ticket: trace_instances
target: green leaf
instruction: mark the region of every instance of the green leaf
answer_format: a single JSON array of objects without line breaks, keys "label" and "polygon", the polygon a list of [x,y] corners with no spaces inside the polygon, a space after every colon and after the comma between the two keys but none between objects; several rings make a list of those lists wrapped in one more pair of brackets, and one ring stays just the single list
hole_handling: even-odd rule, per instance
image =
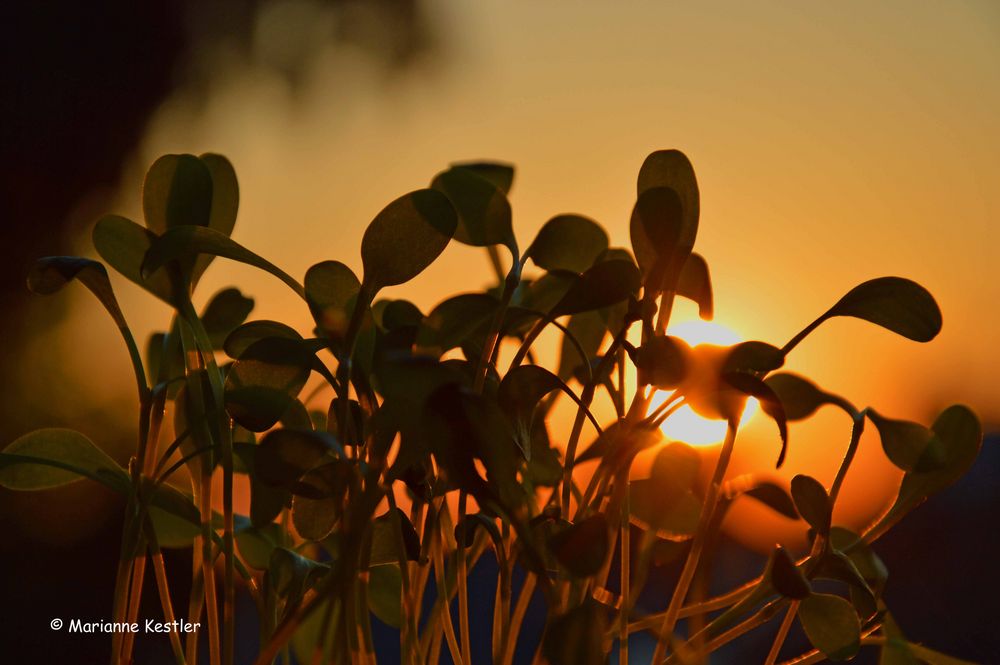
[{"label": "green leaf", "polygon": [[698,304],[700,318],[704,320],[711,320],[714,315],[714,303],[712,286],[709,268],[706,260],[700,254],[692,253],[687,256],[680,273],[676,288],[677,295],[683,296],[692,300]]},{"label": "green leaf", "polygon": [[[776,468],[780,468],[785,460],[788,444],[788,436],[787,421],[781,401],[766,383],[755,375],[739,372],[726,372],[721,376],[724,382],[741,393],[757,399],[763,412],[774,420],[778,428],[781,441],[781,448],[776,463]],[[742,411],[742,407],[739,412],[729,413],[729,418],[737,418]]]},{"label": "green leaf", "polygon": [[920,342],[928,342],[939,334],[942,324],[942,315],[934,298],[925,288],[910,280],[898,277],[882,277],[865,282],[854,288],[826,312],[792,339],[783,349],[786,353],[824,321],[837,316],[845,316],[859,318],[876,324],[909,339]]},{"label": "green leaf", "polygon": [[542,653],[551,665],[600,665],[605,662],[604,636],[607,628],[607,620],[604,608],[595,601],[588,599],[583,603],[563,614],[550,618],[542,647]]},{"label": "green leaf", "polygon": [[474,544],[477,528],[485,530],[490,539],[495,552],[502,552],[504,547],[501,534],[494,517],[488,515],[482,512],[478,512],[464,517],[455,527],[454,536],[456,543],[460,546],[466,548],[470,547]]},{"label": "green leaf", "polygon": [[[372,540],[369,565],[374,566],[397,563],[401,556],[406,561],[419,561],[421,547],[419,538],[413,525],[405,514],[398,507],[375,519],[372,524]],[[398,540],[401,533],[404,551],[400,552],[398,546]],[[393,510],[399,521],[397,527],[393,515]]]},{"label": "green leaf", "polygon": [[778,513],[790,519],[797,520],[799,516],[793,501],[786,491],[780,487],[772,483],[764,482],[742,493],[744,495],[750,497],[767,506]]},{"label": "green leaf", "polygon": [[635,364],[638,375],[639,386],[652,385],[660,389],[671,389],[677,387],[684,379],[688,370],[688,357],[691,349],[682,339],[670,336],[656,336],[649,339],[639,347],[635,356]]},{"label": "green leaf", "polygon": [[[307,540],[319,541],[327,537],[333,530],[342,513],[342,507],[354,474],[353,466],[345,460],[335,460],[307,470],[295,484],[292,501],[292,521],[299,534]],[[289,462],[286,456],[281,462]]]},{"label": "green leaf", "polygon": [[239,203],[239,188],[235,170],[227,158],[221,155],[212,153],[206,153],[198,156],[210,172],[212,183],[212,198],[208,226],[226,235],[230,235],[235,225]]},{"label": "green leaf", "polygon": [[261,432],[270,428],[282,417],[305,384],[313,367],[317,361],[314,355],[298,340],[281,337],[268,337],[255,342],[243,351],[228,373],[225,384],[225,407],[230,416],[243,427],[254,432]]},{"label": "green leaf", "polygon": [[293,491],[300,490],[295,482],[330,454],[342,454],[339,444],[332,436],[324,432],[307,431],[287,429],[277,429],[270,432],[262,439],[255,452],[254,459],[255,479],[274,487],[282,487]]},{"label": "green leaf", "polygon": [[758,341],[747,341],[735,345],[731,347],[723,366],[723,372],[739,372],[765,374],[781,367],[784,363],[784,355],[781,350],[769,344]]},{"label": "green leaf", "polygon": [[646,158],[639,171],[637,182],[637,195],[655,187],[669,187],[677,192],[683,206],[686,226],[696,225],[699,214],[699,192],[694,170],[689,160],[680,150],[660,150],[652,153]]},{"label": "green leaf", "polygon": [[503,191],[492,182],[471,170],[460,167],[453,167],[435,176],[431,188],[446,195],[453,205],[458,215],[458,224],[454,234],[454,239],[465,244],[480,247],[492,245],[505,245],[516,260],[519,256],[511,222],[512,215],[510,205]]},{"label": "green leaf", "polygon": [[676,191],[665,187],[657,187],[641,192],[634,207],[630,222],[630,236],[634,254],[639,266],[642,270],[646,285],[657,291],[662,290],[667,269],[686,259],[682,243],[684,232],[684,214],[681,201]]},{"label": "green leaf", "polygon": [[60,290],[71,281],[75,279],[88,288],[99,300],[120,328],[127,329],[127,325],[111,286],[105,267],[99,262],[78,257],[59,256],[43,258],[36,260],[27,278],[28,289],[39,295],[50,295]]},{"label": "green leaf", "polygon": [[239,515],[235,515],[235,526],[234,533],[236,546],[242,559],[254,570],[265,570],[269,563],[272,551],[282,542],[283,534],[282,526],[275,524],[268,524],[261,528],[254,527],[250,519]]},{"label": "green leaf", "polygon": [[837,596],[815,593],[804,599],[799,606],[798,617],[812,645],[833,661],[847,660],[853,657],[860,647],[860,623],[856,613],[849,602]]},{"label": "green leaf", "polygon": [[898,467],[905,471],[931,471],[941,467],[944,463],[945,454],[944,444],[930,429],[913,422],[885,418],[869,407],[866,411],[867,417],[874,423],[879,433],[883,449],[889,459]]},{"label": "green leaf", "polygon": [[280,322],[268,320],[257,320],[245,323],[235,329],[229,334],[224,342],[223,347],[227,355],[234,359],[238,359],[251,345],[265,338],[281,337],[293,340],[303,340],[300,334],[292,328]]},{"label": "green leaf", "polygon": [[821,406],[831,402],[830,396],[804,377],[791,373],[778,373],[768,377],[765,382],[774,392],[783,405],[786,417],[790,421],[802,420],[809,417]]},{"label": "green leaf", "polygon": [[769,570],[770,581],[775,590],[783,596],[796,600],[806,599],[811,593],[810,585],[791,557],[785,549],[779,545],[772,554]]},{"label": "green leaf", "polygon": [[594,265],[582,274],[557,303],[549,313],[553,316],[559,316],[603,308],[625,300],[631,295],[637,292],[640,285],[639,275],[635,266],[629,261],[614,259]]},{"label": "green leaf", "polygon": [[826,552],[823,556],[814,572],[815,577],[834,580],[848,584],[853,604],[859,617],[866,619],[875,615],[878,610],[878,603],[875,593],[852,560],[849,556],[837,550],[833,549]]},{"label": "green leaf", "polygon": [[192,546],[193,542],[201,533],[201,528],[199,524],[194,523],[167,511],[155,506],[149,506],[148,514],[156,534],[157,544],[162,548],[184,548]]},{"label": "green leaf", "polygon": [[608,235],[601,226],[589,218],[576,215],[559,215],[546,222],[526,252],[536,265],[546,270],[559,269],[582,273],[592,266],[595,262],[609,247]]},{"label": "green leaf", "polygon": [[883,617],[883,632],[885,640],[880,653],[879,665],[919,665],[921,661],[916,658],[910,649],[908,643],[891,614],[887,610]]},{"label": "green leaf", "polygon": [[595,513],[579,522],[570,525],[554,533],[548,540],[548,546],[555,558],[574,576],[580,578],[587,578],[600,571],[610,550],[611,545],[608,533],[608,525],[606,517],[601,513]]},{"label": "green leaf", "polygon": [[561,343],[559,364],[557,374],[562,381],[568,381],[577,369],[595,358],[607,334],[608,325],[605,320],[605,311],[598,311],[581,312],[571,316],[566,327],[569,332],[579,343],[583,350],[585,357],[581,358],[580,353],[568,335],[564,335]]},{"label": "green leaf", "polygon": [[653,529],[664,537],[673,539],[693,534],[697,527],[703,503],[694,492],[700,470],[701,458],[689,445],[678,442],[672,442],[664,447],[656,456],[648,479],[633,480],[629,483],[630,509],[633,519],[640,527]]},{"label": "green leaf", "polygon": [[401,603],[402,595],[402,581],[400,569],[397,565],[381,565],[369,568],[368,596],[369,606],[372,612],[380,621],[394,628],[400,628],[403,622]]},{"label": "green leaf", "polygon": [[201,316],[202,323],[215,349],[222,349],[229,334],[244,322],[252,310],[255,304],[253,299],[245,296],[236,288],[231,287],[222,290],[215,294],[205,308]]},{"label": "green leaf", "polygon": [[198,226],[177,226],[169,229],[152,243],[140,266],[140,275],[143,280],[148,279],[171,261],[193,257],[202,254],[220,256],[258,268],[278,278],[301,297],[305,297],[304,289],[299,283],[286,273],[268,261],[234,241],[226,235],[214,229]]},{"label": "green leaf", "polygon": [[826,491],[822,484],[810,476],[800,474],[793,477],[791,484],[791,493],[798,512],[807,523],[819,533],[825,534],[829,532],[831,524],[832,508]]},{"label": "green leaf", "polygon": [[145,289],[168,304],[175,306],[173,287],[167,272],[160,272],[147,276],[142,275],[141,268],[144,258],[158,236],[149,230],[126,218],[114,215],[107,215],[98,220],[92,234],[92,241],[99,254],[112,267],[129,280]]},{"label": "green leaf", "polygon": [[485,335],[485,330],[500,304],[495,298],[484,293],[466,293],[451,297],[438,304],[421,323],[417,333],[415,342],[420,352],[438,357],[450,350],[461,346],[468,340],[480,334]]},{"label": "green leaf", "polygon": [[982,443],[982,427],[976,415],[965,405],[953,405],[944,410],[937,418],[931,429],[941,443],[940,465],[931,470],[918,469],[905,473],[896,501],[883,520],[891,520],[910,510],[932,494],[939,492],[952,484],[969,470],[977,457]]},{"label": "green leaf", "polygon": [[515,173],[515,169],[513,165],[499,162],[458,162],[450,165],[455,168],[460,168],[471,171],[477,175],[489,181],[506,194],[509,195],[512,186]]},{"label": "green leaf", "polygon": [[380,212],[367,228],[362,241],[361,253],[364,270],[363,282],[373,293],[384,287],[405,283],[420,273],[438,257],[455,233],[458,223],[457,213],[448,198],[438,191],[425,189],[407,194],[393,201]]},{"label": "green leaf", "polygon": [[830,532],[830,542],[834,549],[841,552],[850,551],[848,556],[855,567],[869,587],[879,596],[884,588],[889,574],[885,565],[869,546],[865,544],[859,535],[843,527],[833,527]]},{"label": "green leaf", "polygon": [[122,493],[127,493],[130,482],[128,475],[119,465],[85,436],[73,430],[60,428],[47,428],[33,431],[18,438],[0,453],[0,486],[15,490],[40,490],[62,486],[86,476]]},{"label": "green leaf", "polygon": [[279,598],[285,599],[289,606],[298,602],[310,588],[314,586],[329,570],[329,566],[312,560],[284,547],[275,547],[272,552],[267,570],[265,574],[265,585],[270,586],[277,594]]},{"label": "green leaf", "polygon": [[194,155],[184,154],[170,154],[158,158],[147,172],[143,185],[142,196],[143,209],[147,227],[155,233],[161,234],[169,229],[182,225],[208,226],[211,217],[213,196],[213,177],[207,164]]},{"label": "green leaf", "polygon": [[314,319],[321,330],[333,339],[342,340],[346,333],[361,286],[360,281],[349,267],[338,261],[324,261],[309,268],[305,276],[304,283],[306,298]]}]

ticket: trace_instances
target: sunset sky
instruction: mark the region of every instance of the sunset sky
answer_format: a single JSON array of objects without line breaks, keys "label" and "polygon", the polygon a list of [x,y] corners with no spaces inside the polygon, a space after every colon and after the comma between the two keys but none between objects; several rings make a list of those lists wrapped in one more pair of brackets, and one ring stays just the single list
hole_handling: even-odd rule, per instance
[{"label": "sunset sky", "polygon": [[[590,215],[608,228],[613,244],[628,246],[628,222],[639,164],[655,148],[680,148],[690,157],[699,176],[702,210],[697,250],[710,261],[715,288],[717,320],[744,337],[782,344],[855,284],[884,274],[911,277],[934,293],[945,315],[939,338],[922,346],[858,321],[836,320],[824,326],[790,356],[788,368],[811,376],[822,386],[892,416],[928,421],[947,403],[967,401],[989,422],[1000,423],[998,331],[1000,327],[1000,233],[1000,6],[992,2],[677,3],[455,1],[427,3],[437,47],[406,71],[388,72],[363,52],[333,44],[320,48],[297,88],[265,68],[223,64],[208,92],[180,91],[158,112],[122,183],[115,211],[138,218],[141,175],[156,156],[166,152],[222,152],[233,161],[240,179],[243,203],[234,238],[299,277],[318,260],[339,259],[360,271],[359,241],[367,224],[386,202],[427,183],[451,161],[486,158],[512,162],[519,168],[511,198],[522,249],[550,216],[568,211]],[[94,400],[131,400],[128,364],[110,323],[93,303],[78,294],[70,318],[54,335],[73,340],[75,374],[121,377],[93,391]],[[483,287],[491,276],[484,252],[453,244],[430,270],[390,295],[411,298],[426,311],[446,294]],[[308,312],[281,284],[246,267],[218,261],[201,285],[201,298],[233,283],[258,299],[257,318],[284,318],[308,331]],[[818,425],[794,430],[790,467],[808,462],[808,451],[846,444],[846,426],[827,414]],[[167,324],[168,310],[120,279],[114,283],[139,337]],[[264,20],[257,33],[261,54],[294,47],[280,26],[294,13]],[[89,238],[80,240],[80,252],[91,253]]]}]

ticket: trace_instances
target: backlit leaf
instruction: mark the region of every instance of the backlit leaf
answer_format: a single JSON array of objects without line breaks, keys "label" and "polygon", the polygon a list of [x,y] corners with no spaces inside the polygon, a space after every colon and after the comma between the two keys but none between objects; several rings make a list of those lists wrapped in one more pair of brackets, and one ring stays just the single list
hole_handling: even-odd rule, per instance
[{"label": "backlit leaf", "polygon": [[61,428],[48,428],[33,431],[20,437],[0,452],[0,486],[15,490],[39,490],[58,487],[85,477],[95,480],[125,494],[130,484],[129,476],[119,465],[85,436],[73,430]]},{"label": "backlit leaf", "polygon": [[804,599],[799,606],[798,617],[812,645],[833,661],[848,660],[856,654],[860,646],[860,623],[857,615],[849,602],[837,596],[815,593]]},{"label": "backlit leaf", "polygon": [[550,312],[554,316],[559,316],[603,308],[623,301],[639,290],[639,275],[634,265],[627,261],[615,259],[596,264],[583,273],[562,297]]},{"label": "backlit leaf", "polygon": [[546,222],[526,252],[532,259],[536,265],[546,270],[561,269],[581,273],[589,269],[608,247],[609,243],[607,234],[601,226],[588,218],[576,215],[559,215]]},{"label": "backlit leaf", "polygon": [[361,247],[361,253],[364,270],[364,283],[374,292],[384,287],[405,283],[420,273],[440,255],[456,231],[458,220],[456,211],[446,196],[435,190],[424,189],[407,194],[393,201],[378,214],[365,231]]},{"label": "backlit leaf", "polygon": [[791,485],[791,493],[798,512],[807,523],[819,533],[824,534],[829,532],[831,524],[832,508],[826,491],[822,484],[810,476],[800,474],[792,478]]},{"label": "backlit leaf", "polygon": [[510,205],[503,191],[492,182],[472,170],[459,167],[453,167],[435,176],[431,188],[448,196],[458,215],[458,224],[454,234],[455,241],[474,246],[504,245],[510,249],[512,256],[517,256],[517,245],[511,224],[512,215]]}]

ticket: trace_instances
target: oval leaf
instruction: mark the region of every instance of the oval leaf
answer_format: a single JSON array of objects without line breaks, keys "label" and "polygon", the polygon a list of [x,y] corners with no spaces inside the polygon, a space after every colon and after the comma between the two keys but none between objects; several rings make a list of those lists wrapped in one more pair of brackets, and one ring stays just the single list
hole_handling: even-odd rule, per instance
[{"label": "oval leaf", "polygon": [[624,301],[638,290],[640,283],[638,271],[630,261],[614,259],[593,265],[576,280],[550,312],[553,316],[557,316],[598,309]]},{"label": "oval leaf", "polygon": [[18,438],[0,453],[0,486],[15,490],[40,490],[61,486],[85,477],[95,480],[123,493],[127,492],[130,483],[127,473],[112,459],[85,436],[73,430],[61,428],[48,428],[34,431]]},{"label": "oval leaf", "polygon": [[420,273],[438,257],[455,233],[458,222],[456,211],[446,196],[436,190],[424,189],[407,194],[393,201],[380,212],[367,228],[362,241],[361,253],[364,270],[364,282],[374,292],[384,287],[405,283]]},{"label": "oval leaf", "polygon": [[927,342],[934,338],[940,331],[942,324],[942,315],[934,298],[925,288],[910,280],[898,277],[883,277],[864,282],[850,291],[821,318],[848,316],[867,320],[914,341]]},{"label": "oval leaf", "polygon": [[800,474],[792,478],[791,485],[791,493],[798,512],[807,523],[819,533],[826,534],[830,531],[832,510],[827,493],[823,485],[812,477]]},{"label": "oval leaf", "polygon": [[833,661],[849,660],[856,654],[860,646],[860,623],[853,607],[848,601],[836,596],[825,594],[812,594],[800,603],[798,617],[812,645]]},{"label": "oval leaf", "polygon": [[510,249],[512,256],[517,256],[517,246],[511,223],[512,215],[510,205],[503,191],[492,182],[472,170],[460,167],[453,167],[435,176],[431,188],[447,195],[458,215],[458,224],[454,234],[454,239],[465,244],[480,247],[492,245],[504,245]]},{"label": "oval leaf", "polygon": [[536,265],[546,270],[561,269],[581,273],[591,267],[594,263],[609,247],[608,235],[601,226],[589,218],[576,215],[559,215],[546,222],[526,252]]},{"label": "oval leaf", "polygon": [[208,226],[212,211],[213,185],[212,173],[205,162],[191,154],[170,154],[158,158],[147,172],[143,185],[142,204],[147,227],[155,233],[161,234],[171,228],[183,225]]}]

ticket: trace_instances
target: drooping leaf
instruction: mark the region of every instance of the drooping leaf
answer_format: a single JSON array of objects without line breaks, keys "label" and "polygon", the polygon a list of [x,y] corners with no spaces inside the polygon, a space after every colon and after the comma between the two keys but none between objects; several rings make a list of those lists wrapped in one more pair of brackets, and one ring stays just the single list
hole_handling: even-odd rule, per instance
[{"label": "drooping leaf", "polygon": [[878,602],[874,592],[849,556],[837,550],[833,549],[824,553],[814,573],[815,577],[829,579],[845,583],[849,586],[852,602],[859,617],[866,619],[873,616],[878,610]]},{"label": "drooping leaf", "polygon": [[608,249],[609,243],[607,234],[601,226],[589,218],[576,215],[559,215],[546,222],[526,252],[536,265],[546,270],[554,270],[559,269],[582,273],[592,266],[598,258]]},{"label": "drooping leaf", "polygon": [[127,325],[111,286],[106,269],[100,262],[78,257],[61,256],[43,258],[36,260],[27,278],[28,289],[39,295],[50,295],[60,290],[71,281],[75,279],[88,288],[98,299],[121,329],[127,329]]},{"label": "drooping leaf", "polygon": [[[742,393],[757,399],[763,412],[772,418],[777,425],[781,442],[781,448],[776,463],[776,468],[780,468],[784,462],[787,453],[788,439],[787,419],[781,401],[768,385],[762,380],[756,376],[741,372],[730,372],[722,374],[725,383]],[[731,419],[737,414],[730,414]]]},{"label": "drooping leaf", "polygon": [[676,288],[676,293],[692,300],[698,304],[700,318],[704,320],[711,320],[714,315],[714,303],[712,286],[709,268],[706,260],[697,253],[690,253],[686,259],[680,273]]},{"label": "drooping leaf", "polygon": [[173,287],[166,270],[147,276],[143,276],[141,270],[144,258],[158,236],[153,232],[126,218],[114,215],[107,215],[98,220],[92,233],[92,241],[97,251],[106,262],[126,278],[145,289],[168,304],[174,305]]},{"label": "drooping leaf", "polygon": [[597,573],[602,567],[611,547],[608,531],[607,518],[601,513],[595,513],[581,521],[567,526],[553,534],[548,540],[548,546],[555,558],[575,577],[585,578]]},{"label": "drooping leaf", "polygon": [[447,197],[436,190],[424,189],[407,194],[393,201],[380,212],[367,228],[362,241],[361,253],[364,270],[363,282],[373,293],[384,287],[405,283],[420,273],[438,257],[455,233],[458,222],[457,213]]},{"label": "drooping leaf", "polygon": [[156,506],[149,506],[148,511],[148,516],[156,535],[157,545],[162,548],[184,548],[192,546],[193,542],[201,533],[200,525],[189,521]]},{"label": "drooping leaf", "polygon": [[236,288],[227,288],[216,293],[206,306],[201,316],[203,325],[215,349],[222,349],[225,341],[229,334],[243,323],[252,310],[255,304],[253,299],[245,296]]},{"label": "drooping leaf", "polygon": [[584,272],[550,311],[551,316],[559,316],[603,308],[623,301],[639,290],[639,275],[634,265],[627,261],[616,259],[596,264]]},{"label": "drooping leaf", "polygon": [[504,192],[492,182],[472,170],[459,167],[453,167],[435,176],[431,188],[448,196],[458,215],[458,224],[454,234],[455,240],[473,246],[505,245],[511,252],[512,256],[517,257],[517,245],[511,223],[512,215],[510,205]]},{"label": "drooping leaf", "polygon": [[213,182],[212,173],[207,164],[194,155],[184,154],[168,154],[157,159],[146,173],[142,191],[142,204],[147,227],[156,234],[162,234],[169,229],[183,225],[208,226],[213,206]]},{"label": "drooping leaf", "polygon": [[943,466],[946,453],[943,442],[929,429],[917,423],[885,418],[869,407],[866,411],[867,417],[874,423],[879,433],[883,449],[889,459],[898,467],[906,471],[931,471]]},{"label": "drooping leaf", "polygon": [[47,489],[64,485],[84,477],[97,481],[122,493],[126,493],[130,483],[128,475],[119,465],[85,436],[73,430],[61,428],[47,428],[33,431],[20,437],[0,452],[0,485],[9,489],[24,491]]},{"label": "drooping leaf", "polygon": [[660,389],[671,389],[676,387],[683,381],[688,369],[688,356],[691,348],[680,338],[663,335],[652,337],[639,347],[635,356],[635,364],[638,374],[638,385],[652,385]]},{"label": "drooping leaf", "polygon": [[843,527],[833,527],[830,532],[830,542],[833,548],[841,552],[848,552],[849,558],[870,588],[879,596],[884,588],[888,577],[888,571],[885,565],[869,546],[864,543],[859,535]]},{"label": "drooping leaf", "polygon": [[542,647],[542,653],[551,665],[600,665],[605,662],[604,635],[608,626],[604,608],[597,602],[589,599],[564,614],[551,618],[547,629]]},{"label": "drooping leaf", "polygon": [[501,551],[504,546],[501,535],[494,518],[481,512],[466,515],[464,519],[456,525],[454,537],[459,546],[467,548],[474,544],[477,529],[485,530],[492,543],[495,552]]},{"label": "drooping leaf", "polygon": [[833,661],[847,660],[853,657],[860,647],[860,622],[851,604],[840,597],[827,594],[814,593],[802,601],[799,607],[798,617],[812,645]]},{"label": "drooping leaf", "polygon": [[775,590],[783,596],[796,600],[801,600],[809,596],[811,592],[810,585],[789,554],[783,547],[777,546],[771,557],[769,570],[770,580]]},{"label": "drooping leaf", "polygon": [[192,258],[201,254],[223,257],[258,268],[276,277],[288,286],[298,295],[304,298],[304,289],[297,281],[272,263],[237,243],[223,233],[214,229],[200,226],[177,226],[169,229],[153,241],[140,266],[140,277],[145,280],[154,275],[171,261]]},{"label": "drooping leaf", "polygon": [[798,512],[807,523],[819,533],[826,534],[830,531],[832,510],[827,492],[820,482],[809,476],[798,474],[791,480],[791,493]]}]

